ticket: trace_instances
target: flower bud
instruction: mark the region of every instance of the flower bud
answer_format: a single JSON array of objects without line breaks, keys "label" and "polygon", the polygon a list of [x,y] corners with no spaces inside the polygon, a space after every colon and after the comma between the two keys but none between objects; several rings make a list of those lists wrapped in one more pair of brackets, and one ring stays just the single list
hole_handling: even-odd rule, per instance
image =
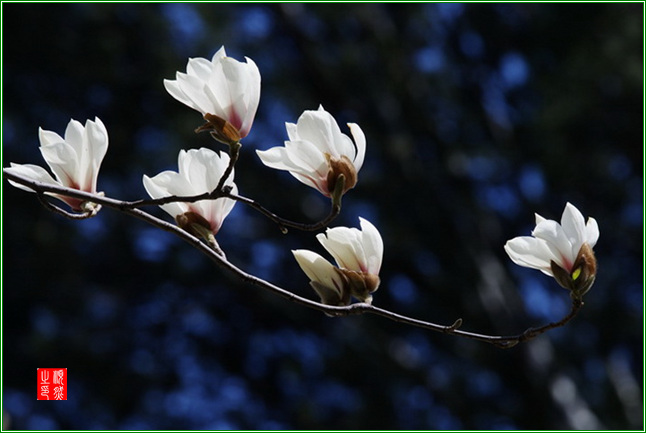
[{"label": "flower bud", "polygon": [[570,273],[551,260],[551,270],[556,280],[561,286],[570,291],[573,298],[580,299],[589,291],[596,277],[596,273],[597,265],[595,256],[591,247],[585,242],[581,247],[572,268]]}]

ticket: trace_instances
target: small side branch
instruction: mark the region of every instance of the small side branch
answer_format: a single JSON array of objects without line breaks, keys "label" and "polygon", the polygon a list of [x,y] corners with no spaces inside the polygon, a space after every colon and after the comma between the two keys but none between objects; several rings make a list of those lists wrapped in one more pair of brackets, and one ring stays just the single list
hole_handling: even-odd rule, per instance
[{"label": "small side branch", "polygon": [[292,228],[303,231],[315,231],[327,227],[339,214],[341,210],[341,206],[337,206],[333,205],[329,213],[325,218],[318,222],[309,224],[296,222],[285,219],[275,214],[264,207],[254,200],[238,195],[227,192],[226,197],[243,203],[251,207],[265,216],[273,222],[277,224],[280,229],[283,233],[287,233],[287,228]]}]

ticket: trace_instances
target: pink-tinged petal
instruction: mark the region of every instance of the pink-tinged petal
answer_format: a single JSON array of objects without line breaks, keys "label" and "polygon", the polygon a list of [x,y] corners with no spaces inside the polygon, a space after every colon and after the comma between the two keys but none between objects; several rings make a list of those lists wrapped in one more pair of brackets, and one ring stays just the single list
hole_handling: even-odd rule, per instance
[{"label": "pink-tinged petal", "polygon": [[536,226],[532,234],[536,238],[546,241],[547,245],[555,256],[555,260],[560,266],[569,271],[574,263],[578,251],[573,252],[572,245],[561,226],[556,221],[550,220],[545,220]]},{"label": "pink-tinged petal", "polygon": [[62,142],[40,147],[41,154],[55,175],[59,182],[63,185],[71,188],[80,189],[78,177],[79,173],[79,165],[76,150],[66,142]]},{"label": "pink-tinged petal", "polygon": [[[216,200],[204,200],[196,203],[201,206],[201,210],[200,214],[204,216],[206,220],[210,222],[213,233],[216,234],[220,229],[225,219],[232,210],[236,203],[236,201],[226,198],[221,198]],[[233,184],[231,192],[234,194],[238,193],[237,185]]]},{"label": "pink-tinged petal", "polygon": [[[57,185],[61,186],[61,183],[56,180],[42,167],[30,164],[26,164],[24,165],[11,163],[11,167],[4,169],[8,172],[23,176],[35,181],[47,184]],[[44,193],[67,203],[74,211],[81,211],[80,206],[82,200],[52,193]],[[9,183],[13,186],[29,192],[35,192],[35,191],[23,185],[10,180]]]}]

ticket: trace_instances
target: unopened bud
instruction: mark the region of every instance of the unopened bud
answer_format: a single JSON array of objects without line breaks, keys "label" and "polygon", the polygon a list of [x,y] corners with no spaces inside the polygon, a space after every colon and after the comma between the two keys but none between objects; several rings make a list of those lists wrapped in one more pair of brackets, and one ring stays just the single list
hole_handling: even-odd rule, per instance
[{"label": "unopened bud", "polygon": [[551,263],[551,270],[557,282],[563,287],[571,292],[571,296],[576,299],[580,299],[589,291],[595,280],[597,265],[596,258],[592,249],[587,243],[584,243],[580,249],[570,272],[562,268],[552,260]]},{"label": "unopened bud", "polygon": [[[80,204],[80,209],[90,217],[92,217],[96,215],[100,210],[102,205],[88,201],[85,201]],[[102,193],[99,195],[103,195]]]}]

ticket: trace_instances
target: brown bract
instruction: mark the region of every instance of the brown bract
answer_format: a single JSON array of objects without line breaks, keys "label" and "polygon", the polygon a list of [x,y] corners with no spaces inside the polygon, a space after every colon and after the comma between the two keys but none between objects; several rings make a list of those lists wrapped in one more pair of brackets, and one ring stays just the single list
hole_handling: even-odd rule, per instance
[{"label": "brown bract", "polygon": [[228,145],[237,144],[241,139],[240,133],[236,127],[228,121],[218,116],[208,113],[203,116],[207,122],[195,130],[196,134],[205,131],[209,131],[216,140]]}]

